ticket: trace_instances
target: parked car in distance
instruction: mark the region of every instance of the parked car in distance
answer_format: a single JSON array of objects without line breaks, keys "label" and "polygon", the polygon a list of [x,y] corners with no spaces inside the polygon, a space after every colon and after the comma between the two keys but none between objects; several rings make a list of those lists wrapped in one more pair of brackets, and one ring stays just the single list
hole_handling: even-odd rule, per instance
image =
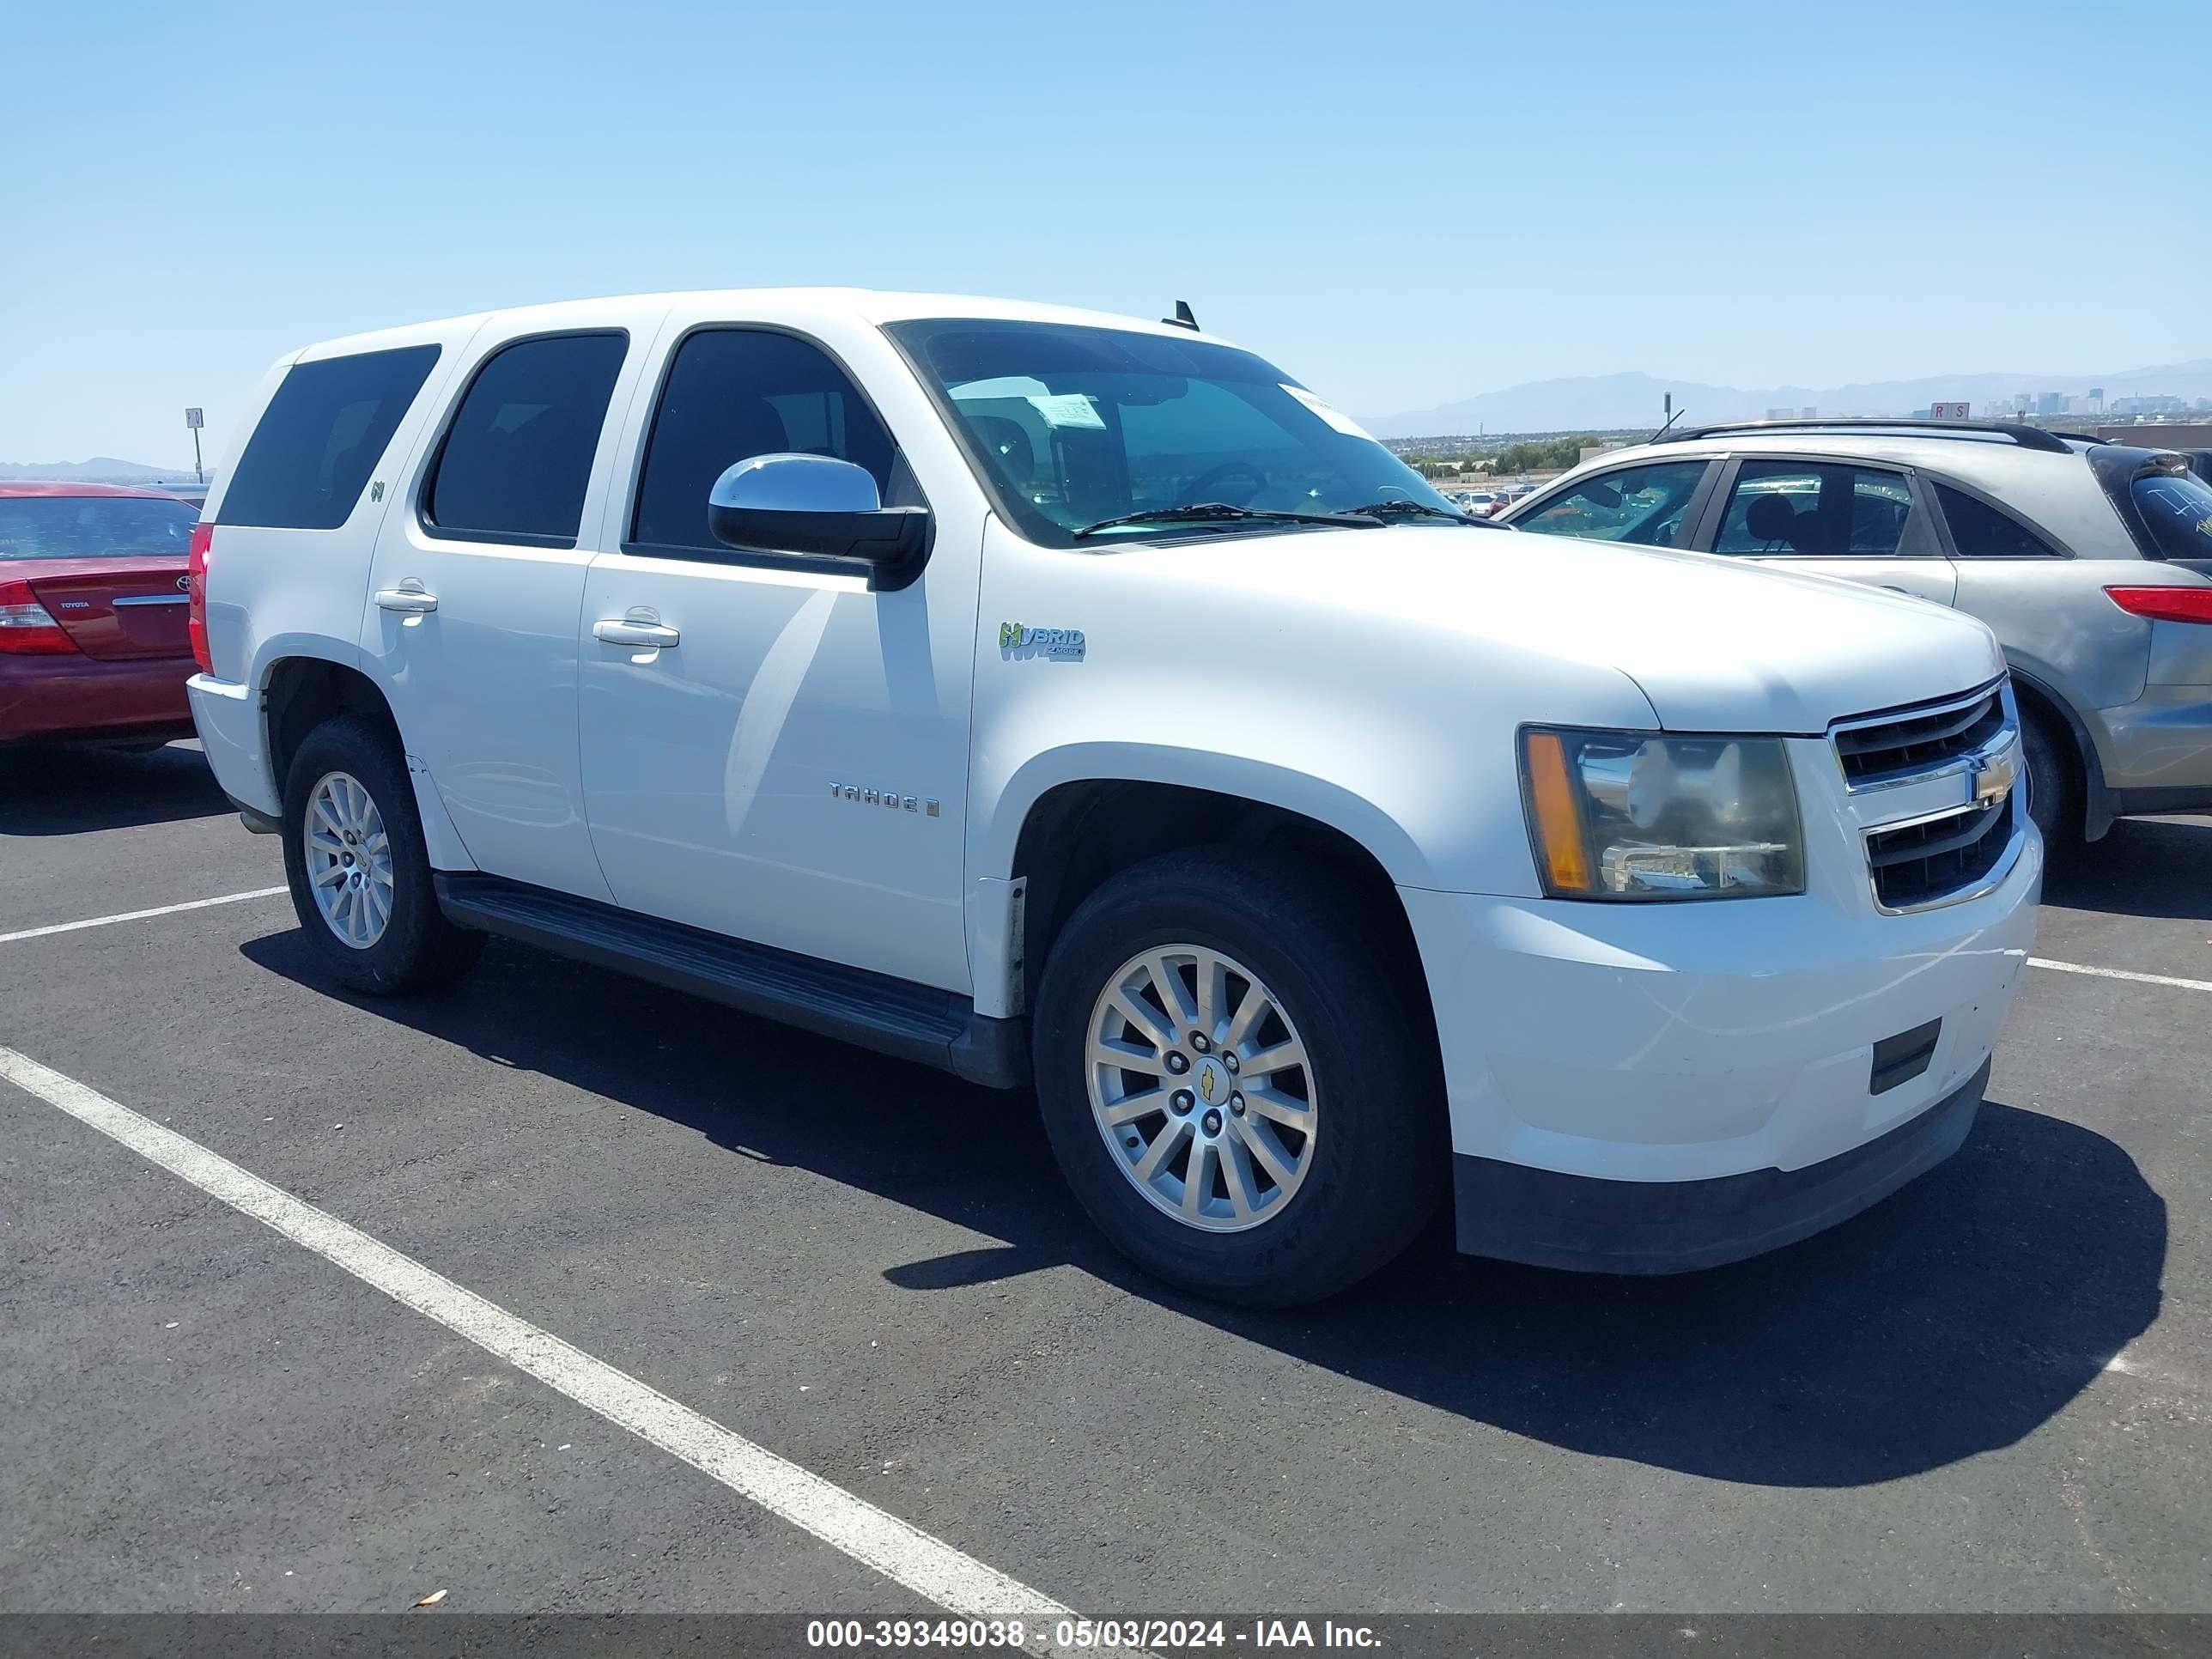
[{"label": "parked car in distance", "polygon": [[2034,817],[2053,842],[2100,838],[2117,816],[2212,809],[2212,489],[2173,453],[2083,441],[2016,425],[1817,421],[1705,427],[1594,459],[1508,510],[1505,520],[1522,531],[1703,552],[1906,592],[1986,621],[2002,645],[2021,708]]},{"label": "parked car in distance", "polygon": [[315,345],[271,368],[197,545],[195,717],[213,769],[252,826],[278,832],[307,951],[333,981],[369,994],[423,990],[461,973],[495,932],[1006,1088],[1031,1085],[1065,1176],[1100,1229],[1153,1274],[1216,1297],[1275,1305],[1322,1297],[1392,1259],[1449,1194],[1462,1249],[1556,1266],[1642,1273],[1694,1269],[1779,1246],[1862,1210],[1951,1153],[1969,1133],[2033,932],[2041,843],[2014,798],[2018,734],[2001,656],[1981,623],[1887,595],[1628,548],[1530,543],[1464,516],[1354,423],[1266,360],[1189,328],[1011,301],[774,289],[604,300],[481,314]]},{"label": "parked car in distance", "polygon": [[0,745],[68,741],[153,745],[193,733],[185,683],[194,668],[187,635],[186,572],[191,540],[199,514],[191,506],[161,492],[90,483],[0,483]]}]

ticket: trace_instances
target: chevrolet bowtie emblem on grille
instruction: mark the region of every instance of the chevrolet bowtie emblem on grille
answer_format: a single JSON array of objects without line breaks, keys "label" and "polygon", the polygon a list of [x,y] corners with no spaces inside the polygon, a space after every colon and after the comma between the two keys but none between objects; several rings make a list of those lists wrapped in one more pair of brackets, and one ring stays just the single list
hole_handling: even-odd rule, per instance
[{"label": "chevrolet bowtie emblem on grille", "polygon": [[2017,780],[2020,749],[2016,740],[2002,748],[1975,757],[1969,781],[1972,802],[1978,806],[1986,806],[2002,800],[2010,792]]}]

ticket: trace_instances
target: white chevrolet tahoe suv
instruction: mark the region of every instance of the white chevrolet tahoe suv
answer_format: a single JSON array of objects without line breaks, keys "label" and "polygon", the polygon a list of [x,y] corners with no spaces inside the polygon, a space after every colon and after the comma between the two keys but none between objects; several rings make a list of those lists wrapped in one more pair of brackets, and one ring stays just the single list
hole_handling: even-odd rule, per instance
[{"label": "white chevrolet tahoe suv", "polygon": [[1923,602],[1680,552],[1545,541],[1468,520],[1350,421],[1275,367],[1189,327],[999,301],[841,291],[749,291],[614,299],[477,315],[315,345],[275,365],[191,550],[192,709],[212,768],[252,828],[280,832],[300,923],[334,980],[362,992],[416,993],[459,975],[496,933],[1036,1097],[1066,1179],[1104,1232],[1154,1274],[1216,1297],[1277,1305],[1325,1296],[1390,1260],[1449,1194],[1462,1249],[1540,1264],[1633,1273],[1700,1268],[1789,1243],[1858,1212],[1944,1158],[1968,1135],[2031,935],[2043,853],[2022,800],[2015,707],[1989,629]]}]

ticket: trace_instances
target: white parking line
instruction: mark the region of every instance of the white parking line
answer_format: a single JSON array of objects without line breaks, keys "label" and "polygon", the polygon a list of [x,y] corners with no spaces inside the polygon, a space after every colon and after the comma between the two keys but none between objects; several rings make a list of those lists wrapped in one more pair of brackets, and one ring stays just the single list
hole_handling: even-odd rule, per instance
[{"label": "white parking line", "polygon": [[289,889],[281,885],[80,921],[46,926],[0,933],[0,945],[27,939],[122,923],[270,896],[286,892]]},{"label": "white parking line", "polygon": [[930,1601],[957,1613],[1044,1624],[1072,1615],[1069,1608],[809,1471],[764,1449],[166,1127],[9,1048],[0,1046],[0,1079],[70,1115],[642,1438]]},{"label": "white parking line", "polygon": [[2030,957],[2027,962],[2030,966],[2067,973],[2203,992],[2212,993],[2212,981],[2078,964],[2055,960]]}]

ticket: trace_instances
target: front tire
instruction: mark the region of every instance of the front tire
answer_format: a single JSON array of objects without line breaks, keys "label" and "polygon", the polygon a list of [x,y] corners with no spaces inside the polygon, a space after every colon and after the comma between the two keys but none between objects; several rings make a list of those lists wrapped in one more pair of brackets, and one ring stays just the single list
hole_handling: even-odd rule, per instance
[{"label": "front tire", "polygon": [[2085,805],[2069,740],[2062,738],[2042,716],[2023,711],[2021,717],[2022,744],[2027,759],[2029,815],[2042,835],[2049,856],[2062,857],[2081,846],[2085,839]]},{"label": "front tire", "polygon": [[328,720],[308,734],[292,761],[285,787],[282,836],[288,884],[309,950],[326,975],[349,988],[373,994],[398,994],[432,988],[465,973],[481,953],[484,935],[453,927],[438,907],[412,787],[397,747],[386,733],[356,715]]},{"label": "front tire", "polygon": [[1054,941],[1039,987],[1034,1036],[1036,1084],[1045,1127],[1064,1174],[1086,1212],[1115,1245],[1155,1277],[1216,1299],[1252,1306],[1289,1306],[1327,1297],[1400,1255],[1428,1221],[1444,1188],[1449,1147],[1435,1040],[1419,976],[1326,866],[1267,852],[1222,847],[1164,855],[1115,876],[1081,905]]}]

